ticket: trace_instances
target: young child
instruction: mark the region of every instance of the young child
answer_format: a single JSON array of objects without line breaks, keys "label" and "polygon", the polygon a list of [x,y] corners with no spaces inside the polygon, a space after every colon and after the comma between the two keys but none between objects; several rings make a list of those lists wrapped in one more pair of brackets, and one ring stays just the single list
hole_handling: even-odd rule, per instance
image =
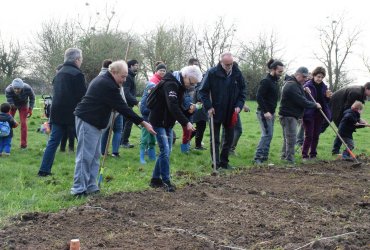
[{"label": "young child", "polygon": [[0,107],[0,137],[0,156],[10,156],[11,142],[13,135],[13,129],[11,128],[15,128],[19,125],[18,124],[10,114],[9,114],[11,107],[9,103],[2,103]]},{"label": "young child", "polygon": [[[356,101],[352,104],[351,108],[344,111],[342,120],[340,122],[338,129],[339,134],[347,145],[351,152],[354,148],[353,132],[355,132],[357,127],[358,128],[362,128],[369,125],[368,123],[360,118],[360,113],[361,113],[363,109],[363,105],[360,101]],[[347,160],[353,160],[348,151],[345,149],[342,154],[342,159]]]},{"label": "young child", "polygon": [[[142,128],[141,131],[140,155],[140,163],[142,164],[146,164],[145,157],[145,152],[147,151],[149,159],[154,161],[156,158],[155,146],[156,140],[155,136],[151,134],[144,128]],[[140,111],[142,115],[144,120],[147,121],[150,113],[150,109],[147,108],[146,101],[151,91],[156,85],[155,83],[149,81],[147,84],[142,97],[140,104]]]}]

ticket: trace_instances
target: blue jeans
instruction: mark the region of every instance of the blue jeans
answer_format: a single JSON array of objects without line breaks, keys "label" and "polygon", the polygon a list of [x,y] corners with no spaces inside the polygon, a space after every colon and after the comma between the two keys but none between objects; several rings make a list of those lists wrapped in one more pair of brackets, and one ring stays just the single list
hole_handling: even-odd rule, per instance
[{"label": "blue jeans", "polygon": [[157,140],[160,151],[158,158],[157,158],[155,166],[153,171],[152,178],[162,178],[163,181],[169,181],[170,179],[170,163],[169,159],[171,151],[172,145],[172,128],[154,127],[152,128],[157,132],[156,136]]},{"label": "blue jeans", "polygon": [[68,125],[61,125],[53,123],[51,127],[52,127],[50,136],[45,150],[40,168],[40,172],[50,173],[54,161],[55,155],[55,154],[63,136],[68,129]]},{"label": "blue jeans", "polygon": [[[115,120],[114,123],[113,129],[112,146],[112,153],[118,153],[120,144],[121,136],[123,128],[123,121],[124,119],[122,115],[118,115]],[[108,127],[104,132],[102,136],[101,143],[101,154],[104,154],[108,138],[110,126],[108,126]]]},{"label": "blue jeans", "polygon": [[0,154],[4,152],[5,153],[10,154],[11,146],[12,137],[9,135],[5,137],[0,137]]},{"label": "blue jeans", "polygon": [[273,131],[274,127],[275,115],[273,115],[272,119],[267,119],[265,118],[263,113],[259,111],[257,111],[257,118],[260,124],[261,132],[261,137],[258,145],[256,150],[255,157],[254,159],[257,160],[266,161],[268,158],[270,146],[271,141],[273,137]]}]

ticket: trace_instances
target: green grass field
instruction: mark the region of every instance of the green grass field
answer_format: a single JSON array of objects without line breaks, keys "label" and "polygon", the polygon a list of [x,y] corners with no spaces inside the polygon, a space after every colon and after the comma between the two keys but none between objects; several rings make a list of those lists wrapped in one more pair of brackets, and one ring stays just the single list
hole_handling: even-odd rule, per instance
[{"label": "green grass field", "polygon": [[[37,174],[47,140],[47,135],[35,132],[45,120],[42,116],[43,112],[42,100],[38,97],[33,116],[29,119],[28,150],[20,150],[20,128],[14,130],[13,146],[10,157],[0,157],[0,224],[3,225],[9,217],[22,213],[34,211],[44,211],[49,212],[84,203],[89,198],[76,199],[69,194],[73,179],[75,155],[70,153],[57,153],[52,170],[54,176],[40,179]],[[101,190],[103,195],[107,195],[121,191],[128,192],[149,189],[148,184],[154,164],[154,162],[149,162],[145,165],[139,165],[139,153],[140,131],[137,127],[133,126],[130,142],[136,145],[133,149],[120,149],[121,158],[108,157],[105,164],[106,168],[105,175],[112,178],[110,182],[103,182]],[[188,155],[180,154],[180,139],[178,139],[174,147],[171,157],[171,172],[174,183],[180,186],[197,180],[211,172],[211,163],[209,151],[193,151]],[[255,114],[256,102],[246,102],[251,109],[249,113],[240,113],[243,125],[243,134],[239,142],[237,150],[237,156],[230,156],[230,165],[246,168],[252,166],[253,155],[260,136],[259,127]],[[320,138],[318,150],[318,158],[327,160],[334,159],[331,155],[331,147],[334,137],[334,132],[329,128]],[[280,164],[280,150],[282,143],[281,125],[276,121],[274,135],[270,152],[270,162],[276,165]],[[356,146],[355,153],[370,155],[369,138],[369,128],[359,130],[354,136]],[[370,104],[361,116],[370,122]],[[204,140],[205,146],[209,149],[209,129],[207,128]],[[174,127],[179,138],[182,134],[179,124]],[[0,100],[4,100],[5,96],[1,96]],[[300,156],[297,156],[298,162],[300,162]],[[15,119],[19,121],[17,114]]]}]

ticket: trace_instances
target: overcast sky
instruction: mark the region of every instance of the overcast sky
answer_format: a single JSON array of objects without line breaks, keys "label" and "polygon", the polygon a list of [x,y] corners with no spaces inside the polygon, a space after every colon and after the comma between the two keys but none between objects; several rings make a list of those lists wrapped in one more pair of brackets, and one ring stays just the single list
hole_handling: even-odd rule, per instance
[{"label": "overcast sky", "polygon": [[351,72],[350,76],[357,79],[356,83],[362,84],[366,81],[370,81],[370,74],[366,71],[360,58],[364,54],[370,58],[370,19],[364,1],[332,0],[313,0],[309,1],[287,0],[272,1],[262,0],[251,1],[233,0],[226,1],[214,0],[188,0],[184,1],[172,0],[141,0],[137,1],[95,0],[65,0],[61,1],[43,0],[20,0],[16,1],[1,1],[0,30],[3,39],[11,38],[22,42],[30,39],[36,31],[40,30],[41,23],[52,18],[62,20],[70,18],[94,16],[97,10],[103,11],[108,4],[108,9],[114,8],[120,20],[120,29],[124,31],[129,29],[141,34],[153,28],[160,23],[166,23],[170,24],[185,22],[196,27],[202,27],[207,24],[212,24],[220,16],[224,17],[228,23],[234,23],[237,27],[238,41],[248,42],[264,32],[268,34],[273,31],[278,38],[280,46],[284,48],[284,59],[290,62],[291,70],[303,65],[311,70],[320,64],[313,56],[313,51],[319,51],[319,44],[317,27],[329,21],[334,20],[344,12],[346,16],[348,31],[358,26],[362,31],[361,38],[354,49],[354,53],[348,61],[347,67]]}]

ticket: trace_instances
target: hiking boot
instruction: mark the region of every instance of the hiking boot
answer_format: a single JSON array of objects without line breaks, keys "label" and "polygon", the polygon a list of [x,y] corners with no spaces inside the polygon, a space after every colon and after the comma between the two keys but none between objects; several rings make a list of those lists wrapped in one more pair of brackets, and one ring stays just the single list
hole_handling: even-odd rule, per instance
[{"label": "hiking boot", "polygon": [[193,149],[198,150],[206,150],[208,149],[202,146],[197,146]]},{"label": "hiking boot", "polygon": [[27,145],[23,145],[19,147],[22,149],[27,149]]},{"label": "hiking boot", "polygon": [[164,184],[161,178],[152,178],[150,182],[149,186],[153,188],[160,188],[164,186]]},{"label": "hiking boot", "polygon": [[123,148],[134,148],[134,145],[133,145],[129,143],[126,143],[121,145]]},{"label": "hiking boot", "polygon": [[175,192],[176,188],[176,186],[168,180],[168,181],[163,182],[163,186],[166,192]]},{"label": "hiking boot", "polygon": [[41,171],[39,171],[38,174],[39,177],[45,177],[53,175],[52,173]]}]

